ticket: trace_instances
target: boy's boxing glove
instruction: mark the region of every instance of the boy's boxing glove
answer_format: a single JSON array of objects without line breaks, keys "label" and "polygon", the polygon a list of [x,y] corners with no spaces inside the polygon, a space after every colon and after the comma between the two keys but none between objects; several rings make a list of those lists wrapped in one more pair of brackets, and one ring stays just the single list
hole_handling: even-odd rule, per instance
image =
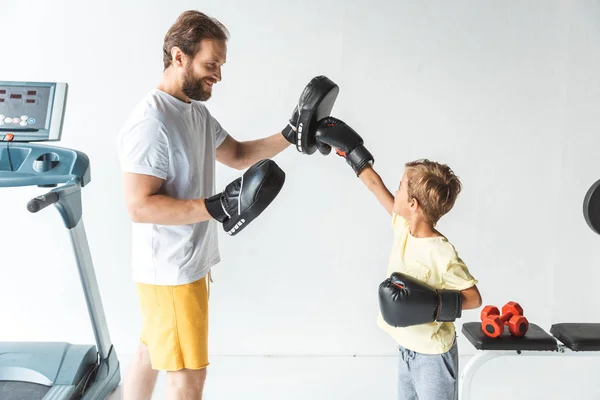
[{"label": "boy's boxing glove", "polygon": [[347,162],[358,176],[363,169],[374,161],[373,155],[364,147],[362,137],[353,129],[344,122],[334,117],[326,117],[319,121],[316,133],[317,148],[322,154],[327,155],[331,150],[331,148],[335,148],[337,154],[345,158]]},{"label": "boy's boxing glove", "polygon": [[382,282],[379,287],[379,301],[380,309],[383,319],[390,325],[396,327],[404,327],[429,323],[436,321],[442,322],[453,321],[462,316],[462,295],[459,291],[439,289],[435,289],[417,279],[405,274],[394,272],[390,277]]}]

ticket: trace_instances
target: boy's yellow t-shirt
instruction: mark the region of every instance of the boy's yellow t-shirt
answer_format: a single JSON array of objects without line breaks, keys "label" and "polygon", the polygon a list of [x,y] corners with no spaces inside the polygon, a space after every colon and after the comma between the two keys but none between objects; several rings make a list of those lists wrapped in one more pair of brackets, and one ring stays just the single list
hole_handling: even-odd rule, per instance
[{"label": "boy's yellow t-shirt", "polygon": [[[388,265],[387,275],[388,277],[394,272],[404,273],[416,278],[437,289],[465,290],[475,285],[479,282],[470,274],[467,267],[458,255],[453,245],[444,237],[416,238],[410,234],[410,230],[406,220],[393,212],[392,221],[394,238]],[[437,322],[401,328],[394,327],[387,324],[379,313],[377,321],[379,326],[393,338],[399,345],[419,353],[432,354],[439,354],[447,352],[453,345],[455,338],[455,327],[453,322]]]}]

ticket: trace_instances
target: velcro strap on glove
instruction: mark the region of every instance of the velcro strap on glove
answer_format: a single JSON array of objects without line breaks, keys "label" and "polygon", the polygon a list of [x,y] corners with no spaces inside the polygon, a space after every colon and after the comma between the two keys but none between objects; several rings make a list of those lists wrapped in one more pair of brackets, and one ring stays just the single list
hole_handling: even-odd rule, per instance
[{"label": "velcro strap on glove", "polygon": [[228,216],[225,211],[222,204],[221,199],[221,192],[215,195],[205,199],[205,205],[208,212],[214,219],[222,223]]},{"label": "velcro strap on glove", "polygon": [[438,314],[436,317],[436,321],[443,322],[451,322],[461,317],[462,313],[462,295],[459,291],[453,290],[449,290],[441,289],[437,291],[438,293],[439,304],[438,307]]},{"label": "velcro strap on glove", "polygon": [[372,154],[368,151],[364,145],[360,145],[354,149],[348,154],[346,156],[346,160],[348,164],[352,167],[357,176],[359,175],[366,165],[373,162],[374,158]]},{"label": "velcro strap on glove", "polygon": [[283,136],[287,138],[291,136],[291,131],[292,133],[293,129],[290,123],[288,123],[288,124],[282,131]]}]

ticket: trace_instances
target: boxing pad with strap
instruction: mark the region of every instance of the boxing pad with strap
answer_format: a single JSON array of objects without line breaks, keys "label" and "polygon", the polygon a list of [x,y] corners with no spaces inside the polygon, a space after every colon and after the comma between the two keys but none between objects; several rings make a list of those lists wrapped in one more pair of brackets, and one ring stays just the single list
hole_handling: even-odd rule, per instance
[{"label": "boxing pad with strap", "polygon": [[233,236],[237,234],[262,213],[271,203],[279,193],[285,181],[285,173],[274,161],[266,159],[260,161],[253,165],[239,178],[227,185],[224,191],[204,200],[206,209],[212,217],[223,224],[223,228],[229,235]]},{"label": "boxing pad with strap", "polygon": [[583,211],[585,220],[588,225],[595,233],[600,234],[600,179],[589,188],[589,189],[584,198]]},{"label": "boxing pad with strap", "polygon": [[330,115],[334,104],[339,92],[339,86],[325,76],[320,75],[313,78],[307,85],[300,96],[299,101],[288,124],[282,132],[283,136],[291,143],[295,145],[297,150],[301,153],[311,155],[317,150],[317,146],[315,136],[318,121],[325,117]]}]

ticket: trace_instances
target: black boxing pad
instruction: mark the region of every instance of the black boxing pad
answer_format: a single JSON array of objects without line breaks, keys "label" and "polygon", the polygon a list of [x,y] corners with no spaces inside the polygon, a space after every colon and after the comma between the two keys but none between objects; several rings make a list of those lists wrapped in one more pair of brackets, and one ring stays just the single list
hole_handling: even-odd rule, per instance
[{"label": "black boxing pad", "polygon": [[296,147],[299,152],[310,155],[314,153],[317,149],[317,143],[315,137],[318,121],[325,117],[330,116],[332,109],[339,92],[339,86],[325,76],[315,76],[308,84],[305,88],[300,97],[298,105],[299,116],[297,130],[298,131]]},{"label": "black boxing pad", "polygon": [[279,193],[285,181],[285,173],[273,160],[265,159],[254,164],[240,177],[228,184],[223,192],[215,194],[205,200],[206,209],[213,218],[221,223],[226,233],[232,236],[236,235],[261,214],[273,201]]},{"label": "black boxing pad", "polygon": [[590,187],[584,198],[583,207],[584,217],[587,224],[595,233],[600,234],[600,179]]},{"label": "black boxing pad", "polygon": [[285,182],[285,173],[273,160],[265,159],[256,163],[247,170],[243,175],[241,179],[238,196],[233,203],[233,210],[229,212],[232,217],[223,222],[223,228],[229,235],[233,236],[240,232],[245,226],[259,216],[272,202],[276,198]]}]

